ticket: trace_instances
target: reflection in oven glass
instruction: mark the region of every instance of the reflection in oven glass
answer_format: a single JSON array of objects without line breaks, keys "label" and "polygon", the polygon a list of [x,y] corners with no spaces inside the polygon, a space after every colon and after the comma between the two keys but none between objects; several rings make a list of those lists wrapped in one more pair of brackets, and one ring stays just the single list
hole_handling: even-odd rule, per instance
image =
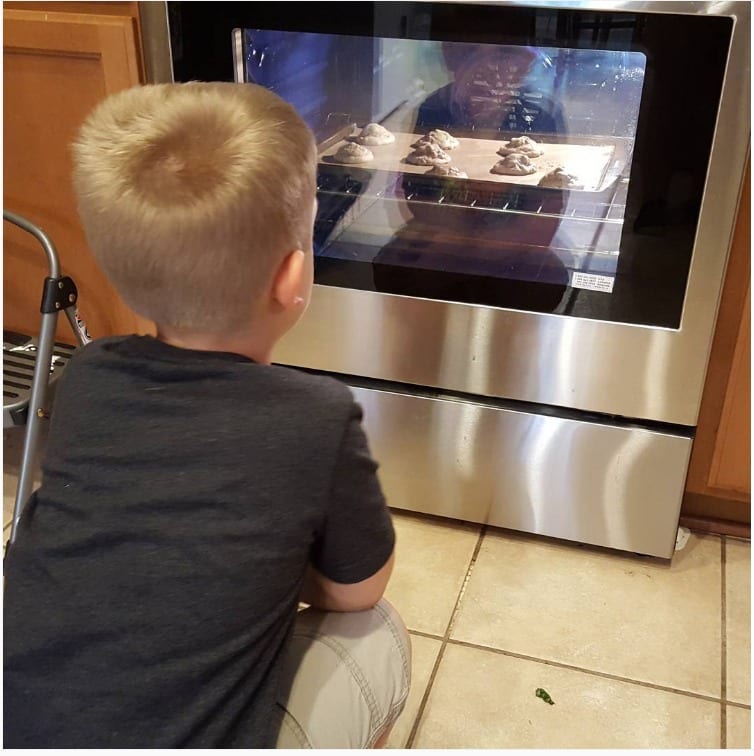
[{"label": "reflection in oven glass", "polygon": [[472,301],[546,311],[562,311],[568,290],[578,287],[611,292],[616,272],[646,61],[643,53],[377,38],[247,29],[243,34],[246,80],[267,86],[295,105],[317,136],[320,158],[315,246],[319,282],[455,301]]}]

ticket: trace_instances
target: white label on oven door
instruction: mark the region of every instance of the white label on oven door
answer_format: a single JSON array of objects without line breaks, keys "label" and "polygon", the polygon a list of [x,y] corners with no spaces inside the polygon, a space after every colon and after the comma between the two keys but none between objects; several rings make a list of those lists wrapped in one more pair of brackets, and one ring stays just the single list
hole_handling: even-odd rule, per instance
[{"label": "white label on oven door", "polygon": [[614,277],[601,275],[583,273],[581,272],[573,272],[571,283],[571,287],[612,293],[614,284]]}]

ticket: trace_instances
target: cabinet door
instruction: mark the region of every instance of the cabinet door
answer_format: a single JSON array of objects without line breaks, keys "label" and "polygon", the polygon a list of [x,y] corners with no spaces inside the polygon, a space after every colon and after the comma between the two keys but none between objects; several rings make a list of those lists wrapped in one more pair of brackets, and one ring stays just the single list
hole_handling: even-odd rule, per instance
[{"label": "cabinet door", "polygon": [[731,371],[728,383],[710,471],[710,486],[742,494],[748,497],[751,489],[750,432],[751,403],[750,388],[751,354],[750,288],[748,286],[743,315],[737,339]]},{"label": "cabinet door", "polygon": [[734,231],[699,417],[697,432],[692,451],[682,512],[687,517],[749,524],[750,520],[751,487],[750,482],[750,275],[751,249],[750,166],[745,177],[736,226]]},{"label": "cabinet door", "polygon": [[[134,18],[128,17],[4,9],[4,207],[27,218],[48,233],[59,252],[63,273],[72,276],[79,289],[79,308],[93,336],[150,331],[152,326],[128,309],[96,265],[90,253],[77,214],[71,179],[72,164],[69,146],[87,114],[107,95],[141,83]],[[48,274],[43,250],[33,238],[4,222],[4,327],[36,335],[40,321],[39,308],[43,279]],[[58,338],[73,344],[72,335],[64,317],[59,319]]]}]

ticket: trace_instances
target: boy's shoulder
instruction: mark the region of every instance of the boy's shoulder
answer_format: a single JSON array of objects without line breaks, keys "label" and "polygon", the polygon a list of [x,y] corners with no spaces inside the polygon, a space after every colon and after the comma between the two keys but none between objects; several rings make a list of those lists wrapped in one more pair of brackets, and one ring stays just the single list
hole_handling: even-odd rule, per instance
[{"label": "boy's shoulder", "polygon": [[339,380],[303,369],[274,364],[266,365],[251,362],[242,357],[225,353],[194,353],[169,347],[149,337],[121,336],[110,336],[96,339],[77,351],[69,366],[81,368],[85,372],[100,365],[118,362],[131,364],[123,369],[142,375],[153,370],[158,374],[162,372],[161,364],[166,365],[171,377],[185,368],[189,372],[199,370],[202,375],[213,373],[212,368],[218,368],[226,380],[240,389],[247,388],[256,392],[263,389],[271,398],[276,395],[284,395],[288,402],[322,406],[332,409],[341,408],[346,412],[354,403],[354,397],[349,388]]},{"label": "boy's shoulder", "polygon": [[278,384],[294,398],[304,400],[311,399],[334,406],[348,407],[354,403],[354,397],[347,385],[332,377],[317,374],[303,369],[277,365],[272,365],[266,369],[268,380],[272,383]]}]

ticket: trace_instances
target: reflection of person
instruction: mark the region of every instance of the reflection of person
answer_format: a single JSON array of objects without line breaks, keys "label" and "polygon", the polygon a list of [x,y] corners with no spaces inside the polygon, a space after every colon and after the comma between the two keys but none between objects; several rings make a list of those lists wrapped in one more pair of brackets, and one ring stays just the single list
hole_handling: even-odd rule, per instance
[{"label": "reflection of person", "polygon": [[[427,177],[403,176],[401,186],[412,216],[375,258],[375,284],[379,290],[416,296],[548,312],[558,309],[570,279],[562,259],[549,248],[559,228],[564,201],[562,193],[549,193],[547,214],[535,215],[541,204],[536,188],[523,187],[520,191],[511,184],[437,180],[433,188],[427,191]],[[443,43],[443,56],[454,80],[427,97],[418,110],[415,131],[421,133],[437,127],[466,138],[505,138],[500,134],[565,134],[562,110],[553,97],[547,69],[549,58],[529,47]],[[451,207],[453,193],[482,197],[474,209]],[[493,209],[484,212],[484,200],[494,196]],[[444,205],[435,204],[442,194]],[[491,153],[491,166],[498,157]],[[540,86],[532,86],[539,76]]]},{"label": "reflection of person", "polygon": [[448,128],[461,132],[477,130],[490,130],[521,133],[562,134],[565,130],[562,109],[553,95],[553,80],[552,63],[548,56],[530,47],[497,45],[474,45],[446,42],[442,44],[443,57],[448,69],[453,74],[453,81],[431,94],[419,108],[416,125],[417,129]]},{"label": "reflection of person", "polygon": [[[312,286],[312,247],[316,154],[313,137],[295,111],[272,93],[255,85],[195,83],[139,87],[114,95],[89,116],[74,150],[81,216],[94,254],[131,307],[157,323],[157,338],[132,336],[97,339],[72,358],[59,384],[40,488],[28,502],[5,560],[4,743],[11,748],[140,748],[369,747],[381,743],[405,704],[411,668],[407,631],[393,608],[381,598],[393,565],[394,532],[353,397],[342,383],[270,365],[272,346],[304,313]],[[353,698],[358,689],[369,690],[369,698]],[[299,599],[312,607],[297,614]]]}]

